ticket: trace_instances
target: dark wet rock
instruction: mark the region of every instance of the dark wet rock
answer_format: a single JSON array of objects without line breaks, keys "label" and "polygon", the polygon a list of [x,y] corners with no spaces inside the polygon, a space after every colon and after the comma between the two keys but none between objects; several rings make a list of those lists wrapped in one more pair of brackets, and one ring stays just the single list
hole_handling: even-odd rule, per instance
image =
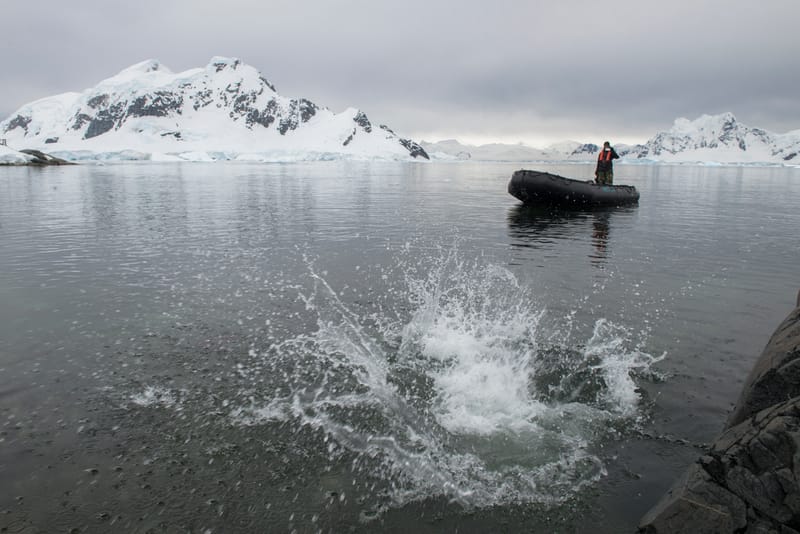
[{"label": "dark wet rock", "polygon": [[646,533],[709,532],[731,532],[746,526],[746,508],[744,502],[735,495],[718,485],[699,464],[693,464],[676,483],[664,499],[643,518],[639,531]]},{"label": "dark wet rock", "polygon": [[800,396],[800,306],[797,307],[775,331],[747,379],[735,408],[728,421],[729,427],[740,423],[755,413],[775,404]]},{"label": "dark wet rock", "polygon": [[698,459],[660,502],[642,519],[639,532],[652,533],[715,532],[757,532],[755,525],[765,528],[764,532],[797,532],[800,526],[800,457],[795,461],[800,441],[800,398],[796,398],[764,411],[725,432],[712,446],[708,454]]},{"label": "dark wet rock", "polygon": [[728,421],[725,431],[713,443],[708,453],[697,460],[656,506],[647,513],[640,523],[640,533],[748,532],[800,533],[800,369],[800,305],[777,328],[749,376],[736,407]]}]

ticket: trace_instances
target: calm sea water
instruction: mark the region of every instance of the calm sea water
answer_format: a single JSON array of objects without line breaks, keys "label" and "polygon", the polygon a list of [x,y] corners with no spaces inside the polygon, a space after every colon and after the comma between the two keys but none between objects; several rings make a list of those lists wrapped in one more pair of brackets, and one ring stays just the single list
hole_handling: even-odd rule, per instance
[{"label": "calm sea water", "polygon": [[[558,214],[524,208],[505,191],[515,164],[449,164],[318,163],[285,165],[215,164],[152,164],[0,169],[0,526],[9,531],[154,532],[405,532],[630,532],[671,483],[720,431],[747,374],[775,327],[792,310],[800,283],[800,169],[785,168],[618,165],[615,180],[636,185],[642,196],[638,207]],[[567,176],[589,178],[590,166],[535,166]]]}]

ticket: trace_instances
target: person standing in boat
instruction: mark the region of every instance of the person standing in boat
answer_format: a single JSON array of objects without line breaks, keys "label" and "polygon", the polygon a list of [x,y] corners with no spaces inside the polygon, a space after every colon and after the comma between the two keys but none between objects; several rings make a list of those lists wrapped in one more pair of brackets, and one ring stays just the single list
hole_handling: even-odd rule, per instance
[{"label": "person standing in boat", "polygon": [[619,156],[609,142],[605,140],[603,147],[599,152],[596,170],[595,173],[597,184],[609,185],[613,185],[613,165],[612,161],[615,159],[619,159]]}]

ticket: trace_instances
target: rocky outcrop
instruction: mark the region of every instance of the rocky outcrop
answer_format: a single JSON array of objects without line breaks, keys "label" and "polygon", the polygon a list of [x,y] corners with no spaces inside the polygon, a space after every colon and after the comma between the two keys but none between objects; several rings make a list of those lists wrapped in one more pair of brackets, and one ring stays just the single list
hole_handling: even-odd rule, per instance
[{"label": "rocky outcrop", "polygon": [[781,402],[800,396],[800,307],[797,307],[778,327],[746,380],[742,393],[727,423],[727,428],[739,424],[757,412]]},{"label": "rocky outcrop", "polygon": [[792,533],[800,531],[800,460],[798,448],[800,441],[800,397],[761,411],[754,417],[726,431],[716,440],[708,453],[697,460],[673,487],[665,498],[644,517],[639,530],[646,533],[701,533],[768,532]]},{"label": "rocky outcrop", "polygon": [[51,165],[73,165],[74,163],[42,152],[37,150],[29,149],[23,149],[19,152],[27,154],[33,157],[28,165],[42,166]]},{"label": "rocky outcrop", "polygon": [[776,330],[749,376],[724,432],[713,444],[707,454],[698,459],[675,484],[665,497],[642,518],[639,529],[644,533],[716,533],[753,532],[800,533],[800,293],[797,307]]},{"label": "rocky outcrop", "polygon": [[10,149],[4,145],[0,144],[0,166],[39,166],[62,165],[72,165],[75,163],[42,152],[38,150],[28,149],[16,150]]}]

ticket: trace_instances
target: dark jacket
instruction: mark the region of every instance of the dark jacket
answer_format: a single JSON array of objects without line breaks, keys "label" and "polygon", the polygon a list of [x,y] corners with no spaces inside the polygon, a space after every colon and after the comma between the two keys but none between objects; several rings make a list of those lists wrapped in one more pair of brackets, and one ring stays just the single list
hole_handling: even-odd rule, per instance
[{"label": "dark jacket", "polygon": [[615,159],[619,159],[619,156],[616,152],[612,146],[607,150],[610,150],[610,158],[603,153],[605,149],[601,149],[600,153],[598,155],[598,160],[597,165],[596,172],[607,172],[612,171],[613,167],[612,161]]}]

